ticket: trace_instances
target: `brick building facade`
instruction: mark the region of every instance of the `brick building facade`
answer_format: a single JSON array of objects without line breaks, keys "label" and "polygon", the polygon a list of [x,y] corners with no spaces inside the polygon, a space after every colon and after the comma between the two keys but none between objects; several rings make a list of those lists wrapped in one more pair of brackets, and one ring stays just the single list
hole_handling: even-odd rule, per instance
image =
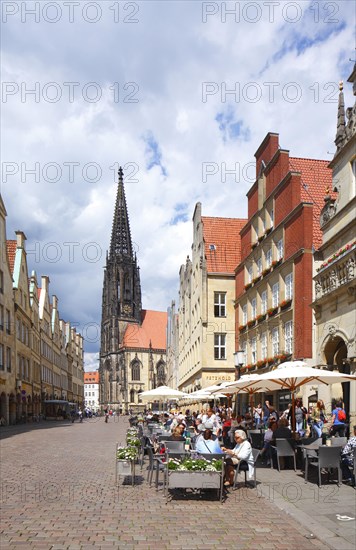
[{"label": "brick building facade", "polygon": [[[311,306],[312,299],[313,252],[321,243],[322,237],[319,222],[319,214],[324,202],[325,187],[331,184],[331,174],[327,161],[289,157],[289,151],[280,147],[278,134],[268,133],[256,153],[256,181],[248,192],[248,220],[241,232],[241,261],[236,270],[236,349],[244,350],[245,360],[241,373],[263,372],[288,359],[302,359],[311,364],[313,355],[312,328],[313,322]],[[281,394],[279,398],[282,402],[274,404],[283,407],[283,401],[289,400],[290,396]]]}]

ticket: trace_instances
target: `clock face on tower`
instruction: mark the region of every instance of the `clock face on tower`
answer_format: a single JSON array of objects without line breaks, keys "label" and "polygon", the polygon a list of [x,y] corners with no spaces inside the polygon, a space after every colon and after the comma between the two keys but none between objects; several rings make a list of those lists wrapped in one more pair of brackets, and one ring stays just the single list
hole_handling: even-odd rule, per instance
[{"label": "clock face on tower", "polygon": [[132,309],[130,305],[126,304],[123,307],[123,312],[128,315],[130,315],[132,313]]}]

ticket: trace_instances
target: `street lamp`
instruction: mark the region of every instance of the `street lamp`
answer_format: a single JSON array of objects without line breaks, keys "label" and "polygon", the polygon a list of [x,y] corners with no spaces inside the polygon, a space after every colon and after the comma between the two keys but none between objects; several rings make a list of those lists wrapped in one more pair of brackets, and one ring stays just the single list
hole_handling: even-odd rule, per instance
[{"label": "street lamp", "polygon": [[[243,365],[244,365],[245,359],[245,355],[243,350],[238,350],[232,355],[234,355],[235,375],[235,381],[239,380],[240,376],[240,370]],[[235,409],[236,417],[238,413],[238,393],[236,393]]]}]

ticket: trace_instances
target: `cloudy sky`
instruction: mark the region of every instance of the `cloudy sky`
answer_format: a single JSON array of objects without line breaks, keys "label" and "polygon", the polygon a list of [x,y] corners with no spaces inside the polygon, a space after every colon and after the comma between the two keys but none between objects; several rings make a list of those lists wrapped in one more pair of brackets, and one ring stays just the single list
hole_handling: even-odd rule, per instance
[{"label": "cloudy sky", "polygon": [[[14,238],[14,230],[21,229],[26,233],[29,269],[50,276],[50,292],[58,296],[61,317],[72,322],[86,338],[86,369],[97,368],[103,270],[111,232],[118,164],[125,168],[125,184],[132,234],[140,265],[144,308],[165,310],[177,296],[179,268],[189,253],[192,239],[192,216],[196,202],[201,201],[204,216],[247,217],[246,193],[254,180],[253,155],[268,131],[280,133],[280,145],[294,156],[329,159],[333,156],[339,79],[346,80],[353,66],[355,13],[353,2],[281,1],[277,2],[113,1],[30,2],[12,1],[2,2],[2,167],[1,192],[8,212],[7,238]],[[345,85],[346,105],[352,105],[350,84]]]}]

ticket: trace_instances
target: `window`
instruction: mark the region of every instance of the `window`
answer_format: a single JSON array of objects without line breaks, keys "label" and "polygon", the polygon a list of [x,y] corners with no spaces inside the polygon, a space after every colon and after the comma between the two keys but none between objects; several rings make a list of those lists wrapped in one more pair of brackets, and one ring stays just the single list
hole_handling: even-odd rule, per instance
[{"label": "window", "polygon": [[214,294],[214,316],[217,317],[225,317],[226,315],[226,293],[216,292]]},{"label": "window", "polygon": [[134,361],[131,368],[131,379],[134,381],[140,381],[140,365],[138,361]]},{"label": "window", "polygon": [[255,319],[257,315],[257,302],[256,298],[255,298],[251,300],[252,317],[252,319]]},{"label": "window", "polygon": [[246,365],[247,363],[247,341],[245,340],[241,345],[241,349],[243,352],[244,357],[244,361],[243,364]]},{"label": "window", "polygon": [[279,301],[279,283],[277,283],[273,285],[272,290],[272,307],[278,307]]},{"label": "window", "polygon": [[130,391],[130,402],[133,403],[135,402],[135,391],[136,390],[132,389]]},{"label": "window", "polygon": [[11,335],[11,315],[10,310],[6,309],[6,330],[7,334]]},{"label": "window", "polygon": [[284,326],[285,346],[285,352],[289,354],[293,353],[292,352],[293,344],[293,335],[292,330],[293,332],[293,326],[292,321],[287,321]]},{"label": "window", "polygon": [[247,324],[247,304],[245,304],[242,309],[242,324],[245,325]]},{"label": "window", "polygon": [[282,259],[283,259],[284,252],[283,239],[280,239],[277,243],[277,259],[278,261]]},{"label": "window", "polygon": [[288,300],[292,299],[293,297],[293,273],[289,273],[291,274],[287,274],[285,278],[285,299]]},{"label": "window", "polygon": [[253,270],[252,266],[249,266],[247,270],[248,278],[248,283],[251,283],[252,281]]},{"label": "window", "polygon": [[257,267],[257,276],[259,277],[262,273],[262,258],[260,258],[262,257],[258,258],[256,263]]},{"label": "window", "polygon": [[254,365],[257,361],[257,344],[256,337],[254,337],[251,341],[251,360]]},{"label": "window", "polygon": [[263,291],[261,294],[261,312],[263,315],[266,314],[267,310],[267,291]]},{"label": "window", "polygon": [[6,350],[6,368],[7,372],[11,372],[11,348],[7,347]]},{"label": "window", "polygon": [[266,268],[269,269],[267,268],[271,267],[272,261],[272,249],[270,249],[266,251],[265,256],[265,260]]},{"label": "window", "polygon": [[264,217],[261,217],[261,224],[262,230],[262,234],[264,234],[266,229],[265,226],[265,221]]},{"label": "window", "polygon": [[3,330],[4,328],[4,308],[1,304],[0,306],[0,330]]},{"label": "window", "polygon": [[273,229],[274,225],[274,211],[272,208],[270,211],[270,220],[271,226]]},{"label": "window", "polygon": [[4,276],[3,271],[0,270],[0,293],[3,294],[4,292]]},{"label": "window", "polygon": [[279,353],[279,331],[278,327],[274,327],[272,331],[272,347],[273,355],[278,355]]},{"label": "window", "polygon": [[162,385],[166,385],[166,381],[165,364],[161,359],[157,365],[157,384],[158,386]]},{"label": "window", "polygon": [[214,334],[214,359],[226,359],[226,334]]},{"label": "window", "polygon": [[266,359],[267,357],[267,334],[268,333],[264,332],[261,337],[261,353],[262,359]]},{"label": "window", "polygon": [[4,370],[4,348],[3,344],[0,344],[0,370]]}]

